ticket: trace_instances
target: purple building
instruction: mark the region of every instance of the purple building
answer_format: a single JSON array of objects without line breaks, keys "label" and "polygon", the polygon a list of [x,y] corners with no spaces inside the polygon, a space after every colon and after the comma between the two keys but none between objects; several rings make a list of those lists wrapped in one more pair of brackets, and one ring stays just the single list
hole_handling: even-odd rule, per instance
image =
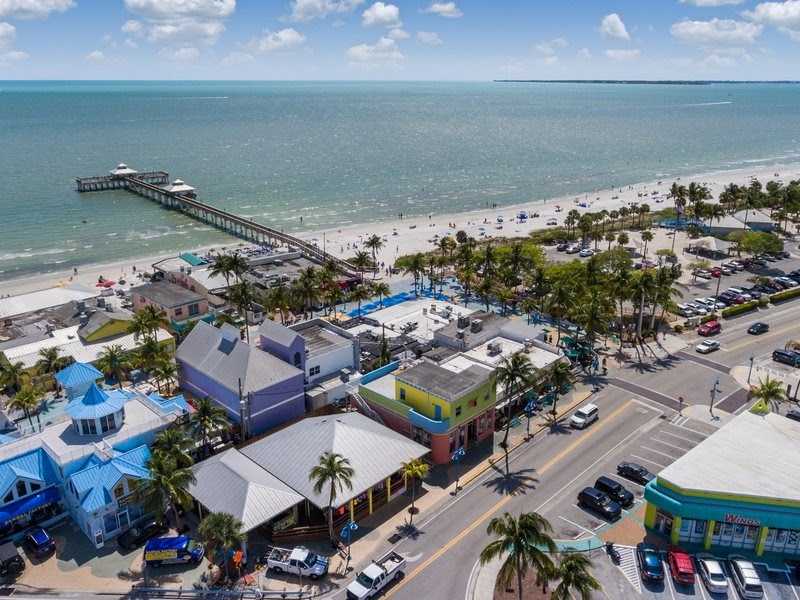
[{"label": "purple building", "polygon": [[[207,395],[225,409],[228,417],[242,426],[241,413],[246,412],[249,426],[241,428],[252,434],[258,434],[286,423],[303,415],[305,411],[303,371],[258,348],[241,341],[239,329],[225,323],[220,329],[199,321],[177,350],[175,356],[178,366],[181,387],[200,397]],[[240,387],[246,406],[241,406],[239,391]]]}]

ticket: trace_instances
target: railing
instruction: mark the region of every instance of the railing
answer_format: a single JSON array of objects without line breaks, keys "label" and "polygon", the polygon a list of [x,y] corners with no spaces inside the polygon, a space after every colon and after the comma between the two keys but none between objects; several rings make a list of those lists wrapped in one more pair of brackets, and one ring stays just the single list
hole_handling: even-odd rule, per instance
[{"label": "railing", "polygon": [[310,592],[302,590],[292,591],[266,590],[199,590],[180,588],[150,588],[133,586],[130,596],[125,597],[158,598],[205,599],[209,598],[230,599],[239,599],[286,598],[311,598]]},{"label": "railing", "polygon": [[377,412],[372,409],[353,386],[347,386],[347,390],[348,392],[356,402],[359,408],[371,419],[385,426],[385,424]]}]

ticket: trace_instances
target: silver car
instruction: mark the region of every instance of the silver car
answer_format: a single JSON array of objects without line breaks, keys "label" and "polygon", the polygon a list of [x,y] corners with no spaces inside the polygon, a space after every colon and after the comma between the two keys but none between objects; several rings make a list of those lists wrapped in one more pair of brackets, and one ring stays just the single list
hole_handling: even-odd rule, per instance
[{"label": "silver car", "polygon": [[736,555],[731,555],[728,559],[733,581],[742,598],[749,599],[760,599],[764,597],[764,593],[761,581],[752,563],[742,556]]},{"label": "silver car", "polygon": [[727,578],[720,562],[709,554],[698,554],[696,557],[697,571],[709,592],[722,594],[727,593],[728,587],[728,583]]}]

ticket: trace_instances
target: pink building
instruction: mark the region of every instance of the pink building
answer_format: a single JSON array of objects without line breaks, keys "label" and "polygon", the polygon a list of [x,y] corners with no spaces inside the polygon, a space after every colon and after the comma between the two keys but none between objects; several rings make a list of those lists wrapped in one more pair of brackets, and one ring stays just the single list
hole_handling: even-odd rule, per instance
[{"label": "pink building", "polygon": [[214,320],[214,314],[210,313],[207,298],[195,292],[175,284],[165,281],[160,281],[132,288],[132,300],[134,311],[138,311],[149,305],[154,306],[164,311],[171,324],[171,329],[175,332],[179,332],[185,328],[188,322],[201,319],[208,322]]}]

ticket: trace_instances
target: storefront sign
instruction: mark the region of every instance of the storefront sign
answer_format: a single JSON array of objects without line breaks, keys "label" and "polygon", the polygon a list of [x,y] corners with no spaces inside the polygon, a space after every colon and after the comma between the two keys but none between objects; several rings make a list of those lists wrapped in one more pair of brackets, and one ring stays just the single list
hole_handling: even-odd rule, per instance
[{"label": "storefront sign", "polygon": [[758,519],[746,518],[736,514],[732,513],[726,513],[724,519],[726,523],[731,523],[740,525],[744,525],[756,527],[760,527],[760,520]]},{"label": "storefront sign", "polygon": [[118,506],[121,507],[126,505],[130,503],[136,499],[136,494],[129,494],[129,495],[119,498],[118,502]]},{"label": "storefront sign", "polygon": [[293,513],[275,522],[273,522],[272,527],[273,531],[280,531],[296,525],[296,517]]}]

